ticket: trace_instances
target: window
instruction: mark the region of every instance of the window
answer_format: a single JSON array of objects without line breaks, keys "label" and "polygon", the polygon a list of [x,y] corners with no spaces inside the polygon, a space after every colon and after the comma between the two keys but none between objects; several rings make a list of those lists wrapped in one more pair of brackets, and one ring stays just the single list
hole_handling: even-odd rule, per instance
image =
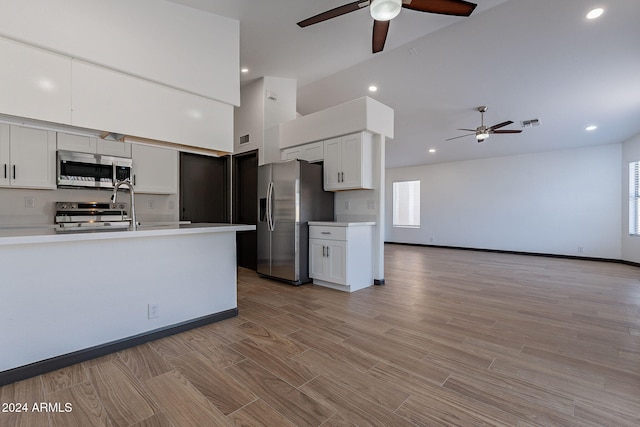
[{"label": "window", "polygon": [[393,182],[393,227],[420,228],[420,181],[406,181],[402,182]]},{"label": "window", "polygon": [[630,235],[640,236],[640,161],[629,163],[629,231]]}]

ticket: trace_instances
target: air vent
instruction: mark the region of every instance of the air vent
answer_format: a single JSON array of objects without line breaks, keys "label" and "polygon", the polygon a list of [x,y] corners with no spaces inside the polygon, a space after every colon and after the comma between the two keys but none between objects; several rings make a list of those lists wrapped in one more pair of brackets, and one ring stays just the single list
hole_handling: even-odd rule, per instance
[{"label": "air vent", "polygon": [[241,136],[240,135],[239,142],[241,144],[246,144],[250,142],[249,134]]},{"label": "air vent", "polygon": [[540,125],[540,120],[538,119],[533,119],[529,120],[521,121],[521,124],[522,128],[526,128]]}]

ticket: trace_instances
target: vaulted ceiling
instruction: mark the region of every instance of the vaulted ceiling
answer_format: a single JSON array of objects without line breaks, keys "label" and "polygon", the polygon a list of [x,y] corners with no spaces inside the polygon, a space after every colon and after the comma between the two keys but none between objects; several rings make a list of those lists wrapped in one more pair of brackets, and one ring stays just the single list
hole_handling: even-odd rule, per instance
[{"label": "vaulted ceiling", "polygon": [[[640,42],[640,0],[475,0],[478,6],[470,18],[427,14],[405,9],[391,23],[385,51],[371,54],[372,20],[367,10],[360,10],[307,28],[298,28],[296,22],[350,1],[343,0],[172,0],[179,3],[240,20],[241,64],[251,70],[241,78],[243,83],[264,76],[296,78],[298,82],[298,112],[306,114],[363,96],[369,96],[395,109],[395,138],[387,142],[386,167],[395,167],[566,149],[583,146],[618,143],[640,133]],[[538,119],[541,126],[524,128],[522,134],[494,135],[480,144],[471,136],[450,141],[446,139],[469,133],[456,129],[477,127],[480,123],[479,105],[488,105],[484,123],[490,125],[508,120],[515,123],[503,129],[522,129],[521,121]],[[594,7],[602,7],[605,13],[595,21],[584,17]],[[367,89],[373,84],[380,88],[374,94]],[[595,131],[585,131],[587,125],[598,125]]]}]

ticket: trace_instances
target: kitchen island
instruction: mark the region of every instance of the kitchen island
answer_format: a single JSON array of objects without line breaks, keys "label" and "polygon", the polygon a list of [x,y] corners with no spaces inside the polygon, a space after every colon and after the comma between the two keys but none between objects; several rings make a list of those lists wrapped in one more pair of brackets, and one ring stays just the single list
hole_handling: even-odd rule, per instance
[{"label": "kitchen island", "polygon": [[0,316],[3,332],[0,342],[0,385],[5,384],[195,327],[237,315],[236,232],[254,230],[254,225],[206,224],[183,224],[173,226],[143,227],[135,231],[60,233],[50,228],[0,230]]}]

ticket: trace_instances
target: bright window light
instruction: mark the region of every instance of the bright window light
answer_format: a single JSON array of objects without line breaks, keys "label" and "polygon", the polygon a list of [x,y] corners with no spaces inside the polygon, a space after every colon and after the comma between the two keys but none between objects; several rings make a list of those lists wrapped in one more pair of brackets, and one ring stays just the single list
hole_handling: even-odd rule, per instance
[{"label": "bright window light", "polygon": [[393,182],[393,226],[405,228],[420,228],[420,181]]},{"label": "bright window light", "polygon": [[629,163],[629,234],[635,236],[640,236],[640,161],[639,161]]}]

